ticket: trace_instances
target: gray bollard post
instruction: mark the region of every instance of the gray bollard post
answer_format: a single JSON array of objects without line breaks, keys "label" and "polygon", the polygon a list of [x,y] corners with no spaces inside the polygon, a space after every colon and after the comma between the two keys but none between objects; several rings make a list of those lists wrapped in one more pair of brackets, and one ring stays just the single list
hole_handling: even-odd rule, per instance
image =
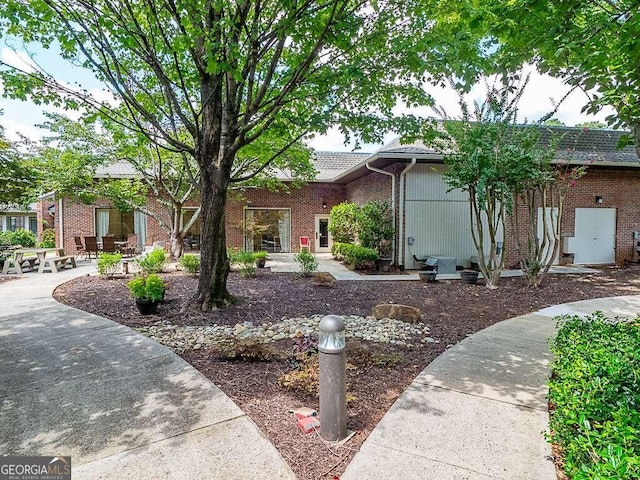
[{"label": "gray bollard post", "polygon": [[346,359],[345,323],[342,317],[334,315],[327,315],[320,320],[319,327],[319,342],[318,346],[319,354],[320,383],[319,387],[320,395],[320,436],[327,441],[341,441],[347,437],[346,420],[346,388],[345,381]]}]

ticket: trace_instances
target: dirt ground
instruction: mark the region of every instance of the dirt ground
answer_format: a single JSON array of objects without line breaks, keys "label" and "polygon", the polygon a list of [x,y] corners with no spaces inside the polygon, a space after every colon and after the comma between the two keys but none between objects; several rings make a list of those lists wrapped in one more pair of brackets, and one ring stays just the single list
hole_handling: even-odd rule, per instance
[{"label": "dirt ground", "polygon": [[313,345],[292,340],[276,342],[277,355],[268,361],[248,361],[227,359],[219,350],[184,352],[183,357],[215,383],[251,417],[289,463],[300,479],[322,479],[340,475],[368,435],[395,400],[419,372],[449,346],[494,323],[556,304],[600,297],[640,294],[640,267],[632,265],[626,268],[605,268],[594,274],[572,275],[549,275],[539,289],[527,288],[522,278],[503,278],[498,289],[490,290],[481,285],[466,285],[458,281],[423,283],[415,281],[342,281],[330,286],[320,285],[312,278],[260,269],[256,278],[243,278],[235,272],[231,273],[228,286],[231,293],[244,299],[240,305],[208,313],[197,312],[179,313],[182,304],[195,290],[197,279],[177,273],[164,275],[169,287],[158,315],[143,317],[139,315],[126,287],[126,279],[79,278],[58,288],[54,297],[63,303],[103,316],[132,327],[147,325],[166,320],[178,325],[197,325],[275,322],[285,317],[301,317],[315,314],[370,315],[373,306],[380,303],[401,303],[419,308],[435,342],[402,346],[353,340],[348,341],[348,428],[357,433],[345,446],[337,448],[327,444],[315,433],[304,435],[297,428],[290,410],[303,406],[318,409],[317,393],[283,387],[277,382],[282,375],[299,369],[305,358],[313,355]]}]

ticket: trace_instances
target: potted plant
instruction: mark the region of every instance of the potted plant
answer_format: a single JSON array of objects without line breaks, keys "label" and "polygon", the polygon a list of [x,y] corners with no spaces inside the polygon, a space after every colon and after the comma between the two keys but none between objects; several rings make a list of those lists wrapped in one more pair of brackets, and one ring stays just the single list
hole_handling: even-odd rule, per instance
[{"label": "potted plant", "polygon": [[142,315],[157,314],[157,306],[164,297],[165,285],[162,279],[156,274],[138,276],[127,283],[132,296],[136,301],[136,306]]},{"label": "potted plant", "polygon": [[433,270],[419,270],[418,273],[419,278],[422,282],[426,282],[430,283],[436,281],[437,271]]},{"label": "potted plant", "polygon": [[266,262],[268,256],[268,252],[266,251],[259,251],[254,253],[255,261],[257,268],[265,268]]},{"label": "potted plant", "polygon": [[379,256],[378,265],[380,271],[385,272],[389,272],[392,259],[391,258],[391,241],[388,239],[381,239],[378,243],[377,247],[377,251]]},{"label": "potted plant", "polygon": [[476,284],[477,282],[479,272],[478,272],[474,270],[467,269],[465,270],[460,271],[460,277],[463,283],[468,284]]}]

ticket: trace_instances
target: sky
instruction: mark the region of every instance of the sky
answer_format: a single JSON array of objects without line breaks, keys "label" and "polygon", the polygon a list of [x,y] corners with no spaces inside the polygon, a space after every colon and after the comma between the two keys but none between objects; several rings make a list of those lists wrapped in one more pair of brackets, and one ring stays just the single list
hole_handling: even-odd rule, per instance
[{"label": "sky", "polygon": [[[530,73],[531,77],[520,103],[520,121],[534,122],[549,113],[571,88],[563,84],[562,80],[538,73],[533,66],[527,65],[523,72]],[[43,110],[63,113],[61,109],[39,106],[32,103],[0,98],[0,108],[3,112],[0,122],[5,128],[5,133],[9,139],[17,139],[19,133],[35,140],[41,137],[45,132],[35,126],[44,121]],[[38,62],[45,70],[71,85],[78,83],[89,90],[98,98],[106,99],[107,95],[100,83],[89,72],[69,66],[52,51],[45,51],[34,48],[32,52]],[[606,116],[613,113],[613,109],[605,109],[596,116],[588,116],[580,113],[588,99],[585,93],[580,90],[576,90],[563,101],[554,117],[570,126],[586,121],[597,120],[603,121]],[[343,137],[337,128],[331,128],[326,135],[316,136],[307,143],[316,150],[331,151],[352,151],[354,147],[353,143],[345,145]],[[460,113],[457,94],[451,89],[430,86],[426,88],[435,100],[436,105],[444,108],[449,115],[455,117]],[[17,51],[3,44],[0,48],[0,57],[4,62],[26,69],[31,69],[29,57],[22,51]],[[468,103],[484,98],[485,82],[479,82],[465,98]],[[410,112],[423,117],[434,117],[436,112],[427,107]],[[372,152],[378,149],[381,145],[363,144],[359,151]],[[391,132],[385,135],[383,144],[393,140],[397,135]],[[77,118],[79,112],[65,112],[70,118]],[[395,113],[404,113],[406,109],[398,107]]]}]

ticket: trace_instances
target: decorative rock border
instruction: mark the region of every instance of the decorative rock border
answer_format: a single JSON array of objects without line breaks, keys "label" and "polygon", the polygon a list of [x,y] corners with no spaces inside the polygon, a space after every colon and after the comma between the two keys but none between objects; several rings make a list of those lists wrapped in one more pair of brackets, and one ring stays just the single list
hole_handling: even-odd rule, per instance
[{"label": "decorative rock border", "polygon": [[[219,325],[201,326],[180,326],[164,321],[153,325],[134,328],[138,332],[145,335],[178,353],[182,353],[188,350],[197,350],[209,348],[230,340],[256,338],[266,343],[280,341],[285,339],[317,336],[321,314],[306,318],[285,318],[275,323],[268,322],[257,325],[252,322],[246,322],[232,326]],[[357,338],[368,341],[406,346],[422,343],[440,343],[429,336],[429,327],[424,323],[409,324],[401,321],[387,318],[377,319],[375,317],[345,316],[346,338]]]}]

